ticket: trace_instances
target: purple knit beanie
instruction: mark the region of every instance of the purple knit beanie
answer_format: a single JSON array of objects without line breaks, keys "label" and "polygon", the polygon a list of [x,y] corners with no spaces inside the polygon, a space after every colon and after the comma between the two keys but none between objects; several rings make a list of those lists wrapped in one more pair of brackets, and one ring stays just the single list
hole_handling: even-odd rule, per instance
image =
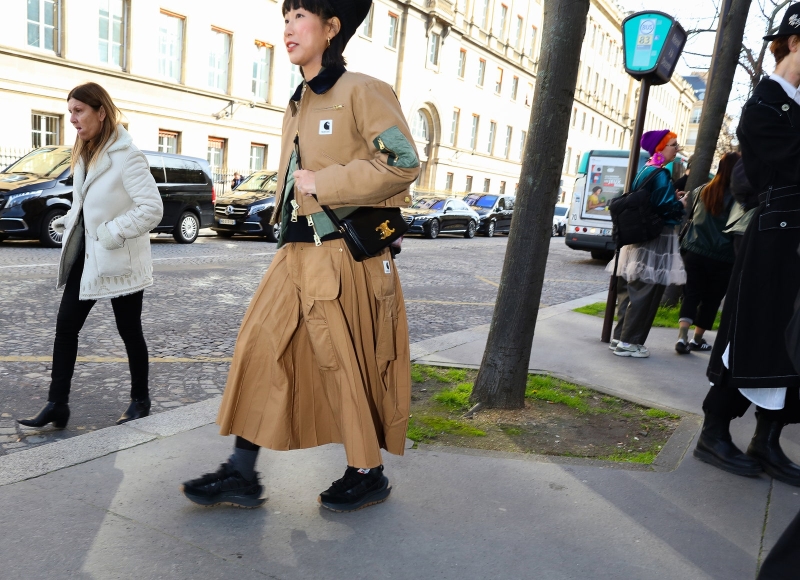
[{"label": "purple knit beanie", "polygon": [[656,153],[656,148],[664,137],[670,132],[667,128],[663,130],[659,130],[649,131],[643,134],[640,143],[642,148],[647,151],[652,156]]}]

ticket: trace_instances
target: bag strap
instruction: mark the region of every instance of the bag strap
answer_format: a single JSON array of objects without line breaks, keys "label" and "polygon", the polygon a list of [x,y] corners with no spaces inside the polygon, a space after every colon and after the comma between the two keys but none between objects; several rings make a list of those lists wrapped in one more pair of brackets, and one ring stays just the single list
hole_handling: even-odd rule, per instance
[{"label": "bag strap", "polygon": [[664,168],[658,168],[658,170],[657,171],[653,171],[640,185],[638,189],[643,189],[647,185],[662,171],[664,171],[668,173],[666,169]]}]

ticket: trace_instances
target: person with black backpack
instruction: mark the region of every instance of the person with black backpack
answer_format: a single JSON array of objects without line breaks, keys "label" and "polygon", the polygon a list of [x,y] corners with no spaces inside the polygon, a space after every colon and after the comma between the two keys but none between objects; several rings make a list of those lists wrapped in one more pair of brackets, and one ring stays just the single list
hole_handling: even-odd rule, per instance
[{"label": "person with black backpack", "polygon": [[[670,173],[663,167],[674,160],[679,150],[677,135],[667,129],[645,132],[641,140],[641,145],[651,156],[634,181],[632,194],[618,200],[622,203],[631,202],[641,197],[636,195],[640,190],[648,192],[643,208],[637,208],[637,212],[624,212],[639,215],[649,214],[660,226],[649,239],[632,243],[624,240],[626,231],[616,231],[618,245],[622,246],[618,256],[617,277],[618,298],[617,323],[610,346],[615,355],[624,357],[649,358],[649,350],[644,346],[666,286],[672,284],[685,285],[686,275],[679,253],[676,226],[681,222],[685,204],[674,188]],[[615,227],[621,227],[628,222],[624,219],[615,221]],[[615,263],[611,262],[606,270],[613,273]],[[616,208],[611,207],[612,218]]]}]

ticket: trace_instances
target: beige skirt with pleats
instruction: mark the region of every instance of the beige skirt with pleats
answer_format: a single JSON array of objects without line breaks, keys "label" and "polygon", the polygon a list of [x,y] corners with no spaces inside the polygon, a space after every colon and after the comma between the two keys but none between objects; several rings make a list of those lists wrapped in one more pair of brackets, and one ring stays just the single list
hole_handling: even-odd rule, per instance
[{"label": "beige skirt with pleats", "polygon": [[277,450],[308,448],[331,443],[344,443],[349,466],[369,468],[382,464],[380,448],[401,456],[404,451],[411,392],[408,327],[400,283],[388,248],[380,255],[362,262],[354,261],[342,239],[323,242],[322,246],[291,242],[279,250],[261,282],[244,317],[235,348],[234,356],[217,420],[222,435],[235,434],[261,446]]}]

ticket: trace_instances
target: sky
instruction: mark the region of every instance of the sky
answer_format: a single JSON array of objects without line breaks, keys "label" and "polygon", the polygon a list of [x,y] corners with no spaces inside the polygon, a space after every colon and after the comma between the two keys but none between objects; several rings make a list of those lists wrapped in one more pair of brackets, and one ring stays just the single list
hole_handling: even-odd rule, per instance
[{"label": "sky", "polygon": [[[686,30],[716,28],[720,0],[672,0],[668,3],[663,0],[619,0],[619,4],[623,9],[632,11],[655,10],[673,15]],[[715,35],[714,31],[694,35],[688,40],[680,61],[676,69],[676,74],[689,75],[694,71],[707,69],[711,58],[696,55],[710,55],[713,50]],[[771,13],[773,0],[752,0],[745,35],[744,43],[757,54],[763,42],[761,38],[765,35],[766,20],[762,17],[761,8],[766,6]],[[728,106],[728,113],[737,120],[741,109],[749,95],[750,82],[748,77],[742,69],[738,66]],[[774,66],[774,61],[768,53],[765,59],[765,73],[772,73]]]}]

